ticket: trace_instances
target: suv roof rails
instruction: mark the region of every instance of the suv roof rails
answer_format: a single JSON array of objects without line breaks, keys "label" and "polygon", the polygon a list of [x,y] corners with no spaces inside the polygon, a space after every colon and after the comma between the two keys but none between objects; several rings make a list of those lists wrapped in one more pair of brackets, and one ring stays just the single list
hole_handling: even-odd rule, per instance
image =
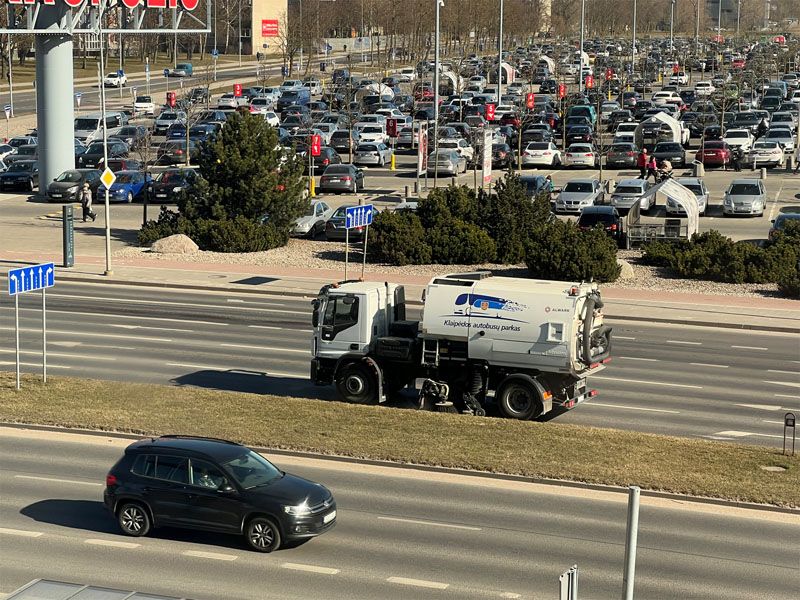
[{"label": "suv roof rails", "polygon": [[158,440],[167,439],[190,439],[206,441],[211,441],[229,444],[234,445],[240,445],[237,443],[232,441],[219,438],[200,436],[193,435],[175,434],[168,434],[157,437]]}]

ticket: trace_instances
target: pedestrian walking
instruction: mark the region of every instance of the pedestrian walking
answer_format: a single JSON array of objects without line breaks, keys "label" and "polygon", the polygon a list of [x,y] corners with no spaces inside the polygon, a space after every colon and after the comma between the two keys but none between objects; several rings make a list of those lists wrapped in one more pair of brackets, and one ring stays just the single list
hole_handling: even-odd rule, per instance
[{"label": "pedestrian walking", "polygon": [[652,174],[654,182],[658,181],[657,180],[657,162],[655,156],[653,155],[647,158],[647,172],[644,178],[647,181]]},{"label": "pedestrian walking", "polygon": [[795,164],[793,172],[793,174],[798,174],[798,171],[800,171],[800,146],[798,146],[795,157]]},{"label": "pedestrian walking", "polygon": [[85,183],[81,195],[81,203],[83,214],[83,222],[87,222],[87,218],[91,218],[93,223],[96,219],[96,215],[92,209],[92,194],[89,183]]},{"label": "pedestrian walking", "polygon": [[646,178],[648,157],[647,156],[647,149],[643,148],[639,153],[637,159],[637,165],[640,170],[640,174],[639,178],[644,179]]},{"label": "pedestrian walking", "polygon": [[743,151],[741,146],[734,146],[731,155],[731,162],[735,172],[741,172],[741,162],[743,158]]}]

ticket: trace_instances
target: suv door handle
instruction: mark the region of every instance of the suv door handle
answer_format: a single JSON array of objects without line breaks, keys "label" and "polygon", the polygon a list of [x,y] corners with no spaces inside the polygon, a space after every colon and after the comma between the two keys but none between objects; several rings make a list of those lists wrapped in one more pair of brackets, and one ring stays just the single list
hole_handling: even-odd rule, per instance
[{"label": "suv door handle", "polygon": [[151,490],[151,488],[147,486],[142,488],[142,492],[145,494],[149,493]]}]

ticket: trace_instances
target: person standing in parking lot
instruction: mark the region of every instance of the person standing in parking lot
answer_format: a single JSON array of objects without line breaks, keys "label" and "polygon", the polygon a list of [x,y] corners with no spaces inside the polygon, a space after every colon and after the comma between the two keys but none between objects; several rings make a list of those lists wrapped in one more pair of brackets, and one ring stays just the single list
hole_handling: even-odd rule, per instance
[{"label": "person standing in parking lot", "polygon": [[650,157],[647,157],[647,171],[644,177],[647,181],[652,174],[654,182],[658,181],[657,180],[657,162],[655,156],[651,155]]},{"label": "person standing in parking lot", "polygon": [[648,160],[647,153],[647,149],[643,148],[639,153],[637,159],[637,165],[640,170],[640,178],[645,180],[647,173],[647,164]]},{"label": "person standing in parking lot", "polygon": [[83,222],[87,222],[87,217],[91,218],[93,223],[96,219],[96,215],[92,209],[92,194],[89,183],[84,183],[83,189],[81,192],[81,202],[83,217]]}]

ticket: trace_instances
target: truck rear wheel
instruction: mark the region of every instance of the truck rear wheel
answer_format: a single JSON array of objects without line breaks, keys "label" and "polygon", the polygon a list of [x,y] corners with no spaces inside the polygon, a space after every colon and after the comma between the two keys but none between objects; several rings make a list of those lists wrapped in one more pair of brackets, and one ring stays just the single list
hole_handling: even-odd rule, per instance
[{"label": "truck rear wheel", "polygon": [[377,400],[377,387],[375,379],[366,366],[360,363],[354,362],[346,365],[342,368],[336,379],[336,387],[338,395],[347,402],[358,404],[374,404]]},{"label": "truck rear wheel", "polygon": [[500,412],[506,417],[521,420],[529,420],[541,414],[542,408],[541,400],[538,392],[533,385],[523,379],[515,378],[503,382],[497,392],[496,397]]}]

